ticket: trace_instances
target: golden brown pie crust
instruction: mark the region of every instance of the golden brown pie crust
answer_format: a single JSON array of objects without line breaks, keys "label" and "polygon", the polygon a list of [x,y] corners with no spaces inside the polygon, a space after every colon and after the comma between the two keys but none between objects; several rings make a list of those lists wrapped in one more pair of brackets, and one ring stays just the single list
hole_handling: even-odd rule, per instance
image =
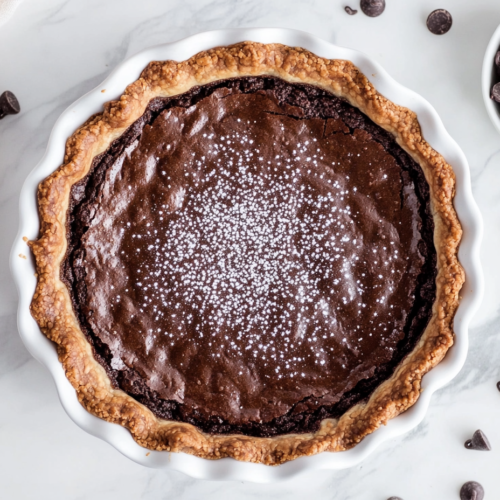
[{"label": "golden brown pie crust", "polygon": [[[453,206],[455,178],[452,168],[423,138],[415,113],[390,101],[378,93],[365,76],[349,61],[323,59],[303,49],[274,44],[244,43],[216,48],[197,54],[185,62],[166,61],[149,63],[137,81],[129,85],[118,100],[106,103],[103,112],[92,116],[67,141],[64,163],[39,185],[38,198],[41,225],[39,239],[29,243],[35,257],[38,282],[30,310],[45,335],[56,343],[59,359],[83,406],[94,415],[127,428],[138,443],[149,449],[188,453],[208,459],[231,457],[239,460],[275,465],[303,456],[326,451],[342,451],[353,447],[367,435],[413,405],[419,397],[422,377],[442,360],[454,340],[452,325],[465,275],[456,257],[462,230]],[[437,288],[432,318],[415,349],[400,363],[394,374],[374,391],[368,401],[355,405],[339,419],[324,419],[317,433],[291,434],[268,438],[259,438],[240,435],[209,435],[186,423],[168,421],[158,418],[148,409],[121,390],[113,388],[103,368],[94,358],[91,346],[80,329],[66,285],[60,280],[60,267],[66,252],[66,220],[71,187],[88,173],[94,157],[101,153],[135,121],[141,116],[152,97],[181,94],[196,86],[223,79],[264,74],[276,76],[288,81],[312,84],[345,98],[380,126],[393,134],[399,143],[421,166],[430,186],[431,204],[435,225],[434,241],[437,253]]]}]

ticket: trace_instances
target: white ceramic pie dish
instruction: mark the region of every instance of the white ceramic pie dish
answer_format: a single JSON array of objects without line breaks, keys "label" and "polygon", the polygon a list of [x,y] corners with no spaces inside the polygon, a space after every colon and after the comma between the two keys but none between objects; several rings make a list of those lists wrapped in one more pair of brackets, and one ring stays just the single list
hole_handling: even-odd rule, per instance
[{"label": "white ceramic pie dish", "polygon": [[500,106],[491,99],[491,88],[493,83],[494,71],[494,58],[496,53],[500,48],[500,24],[493,34],[489,42],[484,55],[482,70],[482,94],[486,109],[491,120],[498,132],[500,132]]},{"label": "white ceramic pie dish", "polygon": [[[148,467],[178,470],[197,478],[269,482],[293,476],[308,470],[346,468],[358,464],[382,442],[409,431],[421,422],[424,417],[433,393],[446,384],[459,372],[467,355],[469,322],[481,299],[483,283],[479,257],[479,247],[482,234],[482,220],[472,195],[467,160],[458,146],[446,131],[435,110],[423,98],[394,81],[380,65],[361,53],[336,46],[306,33],[284,29],[235,29],[202,33],[179,41],[150,48],[123,62],[101,85],[78,100],[61,115],[53,128],[45,155],[26,180],[20,196],[20,227],[11,252],[11,268],[19,293],[18,323],[20,335],[31,354],[48,368],[54,378],[62,405],[74,422],[86,431],[106,441],[132,460]],[[23,238],[36,239],[39,231],[39,222],[36,204],[36,192],[38,184],[62,163],[66,139],[92,114],[100,111],[105,102],[119,97],[127,85],[137,79],[143,68],[152,60],[185,60],[198,52],[215,46],[231,44],[246,40],[267,43],[276,42],[305,48],[322,57],[351,60],[370,79],[378,91],[397,104],[408,107],[417,113],[425,139],[453,166],[457,180],[455,206],[464,231],[458,257],[466,271],[466,281],[462,291],[462,300],[455,318],[456,343],[441,363],[424,377],[422,385],[424,390],[416,404],[412,408],[366,438],[354,448],[346,452],[321,454],[303,458],[275,467],[238,462],[231,459],[210,461],[184,454],[150,451],[137,445],[126,429],[94,417],[81,406],[58,360],[54,345],[41,332],[28,311],[36,283],[34,262]]]}]

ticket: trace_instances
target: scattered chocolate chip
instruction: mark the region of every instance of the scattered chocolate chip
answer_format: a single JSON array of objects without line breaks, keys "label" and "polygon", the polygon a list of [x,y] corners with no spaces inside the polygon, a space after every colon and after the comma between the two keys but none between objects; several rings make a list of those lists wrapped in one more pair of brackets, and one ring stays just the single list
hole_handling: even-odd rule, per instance
[{"label": "scattered chocolate chip", "polygon": [[366,15],[370,17],[376,17],[380,15],[384,12],[386,4],[385,5],[385,0],[361,0],[360,5],[362,11]]},{"label": "scattered chocolate chip", "polygon": [[498,382],[497,382],[496,386],[497,384],[497,388],[500,392],[500,381]]},{"label": "scattered chocolate chip", "polygon": [[389,500],[402,500],[400,497],[392,496],[389,498],[387,499]]},{"label": "scattered chocolate chip", "polygon": [[[498,83],[497,83],[492,87],[491,94],[491,99],[495,100],[496,102],[500,103],[500,82]],[[499,385],[500,383],[500,381],[497,385],[497,388],[498,386],[500,391],[500,389]]]},{"label": "scattered chocolate chip", "polygon": [[430,32],[437,35],[441,35],[447,33],[450,29],[452,25],[452,16],[447,10],[443,9],[437,9],[430,13],[427,19],[426,23],[428,28]]},{"label": "scattered chocolate chip", "polygon": [[346,6],[345,9],[346,13],[350,15],[354,15],[357,14],[358,11],[355,9],[350,8],[352,7]]},{"label": "scattered chocolate chip", "polygon": [[481,430],[477,430],[473,435],[472,439],[470,439],[465,442],[465,446],[467,449],[483,451],[491,451],[491,446],[486,436]]},{"label": "scattered chocolate chip", "polygon": [[483,500],[484,496],[484,490],[482,486],[478,483],[474,481],[470,481],[465,483],[462,487],[460,491],[460,500]]},{"label": "scattered chocolate chip", "polygon": [[20,112],[20,107],[19,103],[17,99],[13,93],[9,91],[5,91],[0,97],[0,119],[4,118],[7,115],[12,114],[16,114]]}]

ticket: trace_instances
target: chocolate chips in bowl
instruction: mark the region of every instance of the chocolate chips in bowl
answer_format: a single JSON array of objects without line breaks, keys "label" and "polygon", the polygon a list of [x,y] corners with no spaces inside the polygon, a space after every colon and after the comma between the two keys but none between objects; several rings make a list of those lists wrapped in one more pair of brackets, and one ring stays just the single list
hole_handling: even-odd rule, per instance
[{"label": "chocolate chips in bowl", "polygon": [[496,129],[500,132],[500,85],[496,85],[500,83],[500,25],[492,35],[484,54],[482,67],[481,82],[483,101],[489,116]]},{"label": "chocolate chips in bowl", "polygon": [[495,55],[493,62],[494,66],[491,91],[491,99],[495,101],[496,103],[500,103],[500,50],[498,50]]}]

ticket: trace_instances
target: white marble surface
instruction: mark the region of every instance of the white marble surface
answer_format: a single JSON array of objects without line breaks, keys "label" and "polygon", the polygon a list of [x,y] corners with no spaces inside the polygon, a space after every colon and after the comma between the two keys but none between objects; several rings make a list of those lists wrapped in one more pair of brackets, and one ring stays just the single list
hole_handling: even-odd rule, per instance
[{"label": "white marble surface", "polygon": [[[313,498],[344,500],[384,500],[394,494],[404,499],[458,500],[461,483],[473,479],[484,484],[487,500],[500,498],[498,466],[500,455],[500,395],[495,385],[500,378],[500,340],[497,323],[500,318],[500,266],[497,262],[500,234],[500,138],[489,121],[481,101],[480,75],[483,52],[492,33],[500,21],[500,3],[496,0],[389,0],[385,14],[377,19],[344,14],[341,0],[141,0],[43,0],[25,0],[9,23],[0,28],[0,91],[13,90],[21,102],[22,114],[0,121],[0,325],[0,498],[19,499],[188,499]],[[345,471],[311,473],[283,483],[265,485],[237,482],[211,482],[195,480],[179,473],[150,470],[130,462],[105,443],[81,431],[64,413],[48,372],[32,359],[18,337],[15,320],[17,299],[8,267],[8,253],[16,232],[18,195],[24,179],[42,156],[52,125],[65,107],[102,81],[119,61],[150,45],[176,40],[201,31],[230,27],[286,27],[304,30],[338,44],[364,51],[380,62],[395,79],[427,98],[436,108],[452,136],[461,145],[470,163],[474,192],[486,223],[482,257],[486,278],[486,297],[470,331],[471,348],[466,365],[455,381],[434,396],[426,419],[415,431],[383,445],[361,465]],[[454,26],[446,36],[436,37],[425,29],[425,17],[434,8],[448,8],[454,16]],[[463,442],[479,427],[490,437],[492,452],[475,452],[464,449]],[[358,0],[346,2],[355,8]]]}]

